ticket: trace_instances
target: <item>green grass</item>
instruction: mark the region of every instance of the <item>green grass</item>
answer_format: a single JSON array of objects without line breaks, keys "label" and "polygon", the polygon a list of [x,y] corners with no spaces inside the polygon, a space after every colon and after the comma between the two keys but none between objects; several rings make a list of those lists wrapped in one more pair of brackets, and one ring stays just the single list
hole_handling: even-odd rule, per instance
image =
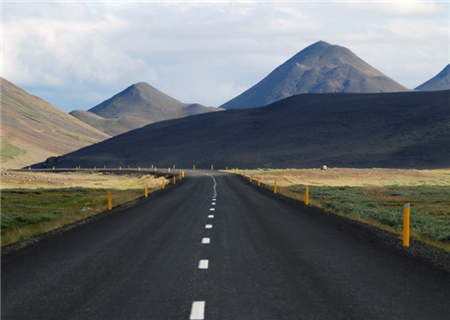
[{"label": "green grass", "polygon": [[[353,217],[376,222],[399,231],[403,229],[403,204],[411,202],[411,233],[423,238],[441,242],[445,244],[450,244],[450,200],[448,187],[442,186],[400,186],[394,185],[383,187],[331,187],[327,186],[317,187],[310,187],[310,198],[319,203],[321,207]],[[288,193],[303,195],[305,190],[303,186],[292,186],[288,188]]]},{"label": "green grass", "polygon": [[[94,189],[77,187],[75,188],[45,189],[29,190],[31,189],[10,189],[2,190],[1,195],[1,232],[2,246],[34,236],[77,221],[107,210],[107,189]],[[143,195],[142,189],[130,189],[126,190],[111,190],[112,196],[113,206],[127,202],[137,198]]]},{"label": "green grass", "polygon": [[22,149],[15,146],[9,142],[8,141],[5,137],[1,137],[1,163],[5,162],[9,159],[13,158],[15,156],[21,155],[25,153],[26,151]]}]

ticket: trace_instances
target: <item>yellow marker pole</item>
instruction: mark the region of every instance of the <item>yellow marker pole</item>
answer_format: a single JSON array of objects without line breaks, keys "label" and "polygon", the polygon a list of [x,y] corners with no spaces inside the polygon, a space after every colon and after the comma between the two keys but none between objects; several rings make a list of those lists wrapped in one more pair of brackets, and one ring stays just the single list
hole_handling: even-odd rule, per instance
[{"label": "yellow marker pole", "polygon": [[195,170],[195,165],[193,165],[193,170]]},{"label": "yellow marker pole", "polygon": [[249,176],[249,181],[252,182],[252,175]]},{"label": "yellow marker pole", "polygon": [[55,170],[55,166],[53,166],[53,170]]},{"label": "yellow marker pole", "polygon": [[185,175],[184,171],[182,171],[182,172],[182,176],[184,179]]},{"label": "yellow marker pole", "polygon": [[119,166],[119,170],[121,171],[121,166]]},{"label": "yellow marker pole", "polygon": [[104,169],[106,169],[106,165],[104,165]]},{"label": "yellow marker pole", "polygon": [[181,170],[179,170],[180,182],[182,179],[182,175]]},{"label": "yellow marker pole", "polygon": [[151,167],[153,170],[154,167],[152,163]]},{"label": "yellow marker pole", "polygon": [[148,186],[146,183],[145,188],[145,197],[148,197]]},{"label": "yellow marker pole", "polygon": [[175,163],[173,166],[173,169],[175,169]]},{"label": "yellow marker pole", "polygon": [[244,169],[243,175],[244,179],[246,177],[246,173]]},{"label": "yellow marker pole", "polygon": [[162,189],[165,189],[164,178],[162,181]]},{"label": "yellow marker pole", "polygon": [[406,203],[404,207],[404,212],[403,239],[403,246],[409,246],[410,236],[410,203]]},{"label": "yellow marker pole", "polygon": [[236,174],[240,173],[239,172],[237,167],[236,170]]},{"label": "yellow marker pole", "polygon": [[29,170],[31,170],[31,167],[29,167]]},{"label": "yellow marker pole", "polygon": [[168,169],[168,173],[170,173],[170,166]]},{"label": "yellow marker pole", "polygon": [[154,169],[155,173],[157,170],[156,166]]},{"label": "yellow marker pole", "polygon": [[96,166],[95,165],[94,170],[96,170]]},{"label": "yellow marker pole", "polygon": [[173,183],[175,186],[176,182],[176,176],[173,176]]},{"label": "yellow marker pole", "polygon": [[305,205],[309,205],[309,188],[310,187],[306,186],[305,191]]},{"label": "yellow marker pole", "polygon": [[108,210],[112,210],[112,202],[111,191],[108,191]]},{"label": "yellow marker pole", "polygon": [[211,165],[211,171],[213,171],[213,165]]},{"label": "yellow marker pole", "polygon": [[138,171],[140,171],[140,167],[138,167]]},{"label": "yellow marker pole", "polygon": [[258,186],[260,186],[260,178],[258,178]]},{"label": "yellow marker pole", "polygon": [[274,194],[278,193],[277,192],[277,183],[275,180],[274,185]]},{"label": "yellow marker pole", "polygon": [[130,169],[130,165],[128,165],[128,169]]},{"label": "yellow marker pole", "polygon": [[228,172],[228,167],[226,167],[226,172]]}]

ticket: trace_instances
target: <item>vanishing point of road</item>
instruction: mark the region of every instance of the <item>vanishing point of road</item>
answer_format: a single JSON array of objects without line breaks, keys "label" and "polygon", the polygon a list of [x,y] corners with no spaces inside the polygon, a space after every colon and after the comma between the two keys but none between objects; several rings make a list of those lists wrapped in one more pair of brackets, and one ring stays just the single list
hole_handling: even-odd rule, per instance
[{"label": "vanishing point of road", "polygon": [[53,319],[57,320],[88,319],[207,319],[256,319],[450,319],[450,274],[424,262],[399,253],[363,234],[357,235],[308,207],[297,206],[263,192],[236,175],[212,171],[186,171],[186,179],[176,187],[170,188],[130,208],[116,211],[104,217],[3,257],[2,262],[1,319]]}]

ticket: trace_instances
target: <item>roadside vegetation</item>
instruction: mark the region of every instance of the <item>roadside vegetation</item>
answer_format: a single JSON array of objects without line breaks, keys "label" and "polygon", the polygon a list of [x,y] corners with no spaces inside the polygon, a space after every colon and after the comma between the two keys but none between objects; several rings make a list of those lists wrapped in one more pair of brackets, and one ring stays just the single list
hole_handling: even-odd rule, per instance
[{"label": "roadside vegetation", "polygon": [[1,238],[2,246],[32,237],[89,217],[107,210],[108,206],[107,190],[111,190],[113,207],[136,199],[144,195],[144,187],[147,183],[149,193],[160,189],[163,177],[157,178],[149,174],[139,173],[117,175],[97,172],[87,173],[65,173],[15,172],[2,172],[1,191]]},{"label": "roadside vegetation", "polygon": [[305,199],[305,188],[309,185],[309,196],[310,204],[350,218],[374,225],[378,227],[401,235],[403,228],[403,206],[407,203],[411,203],[411,237],[421,240],[450,251],[450,170],[411,170],[389,169],[346,169],[334,168],[326,170],[313,169],[297,170],[256,170],[246,171],[246,176],[252,175],[254,179],[260,177],[262,183],[273,189],[274,181],[277,181],[277,192],[301,201]]}]

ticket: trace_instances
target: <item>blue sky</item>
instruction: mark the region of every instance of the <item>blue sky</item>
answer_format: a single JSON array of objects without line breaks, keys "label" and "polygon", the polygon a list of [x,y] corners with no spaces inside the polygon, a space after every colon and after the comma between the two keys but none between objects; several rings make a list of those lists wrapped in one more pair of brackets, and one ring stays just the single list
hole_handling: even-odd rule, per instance
[{"label": "blue sky", "polygon": [[408,88],[414,88],[437,74],[450,62],[450,2],[376,1],[271,1],[136,1],[44,1],[20,1],[2,1],[2,76],[30,93],[38,96],[67,112],[77,109],[86,110],[109,98],[134,83],[144,81],[180,101],[211,106],[219,106],[252,86],[289,58],[309,45],[320,40],[346,47],[377,69]]}]

